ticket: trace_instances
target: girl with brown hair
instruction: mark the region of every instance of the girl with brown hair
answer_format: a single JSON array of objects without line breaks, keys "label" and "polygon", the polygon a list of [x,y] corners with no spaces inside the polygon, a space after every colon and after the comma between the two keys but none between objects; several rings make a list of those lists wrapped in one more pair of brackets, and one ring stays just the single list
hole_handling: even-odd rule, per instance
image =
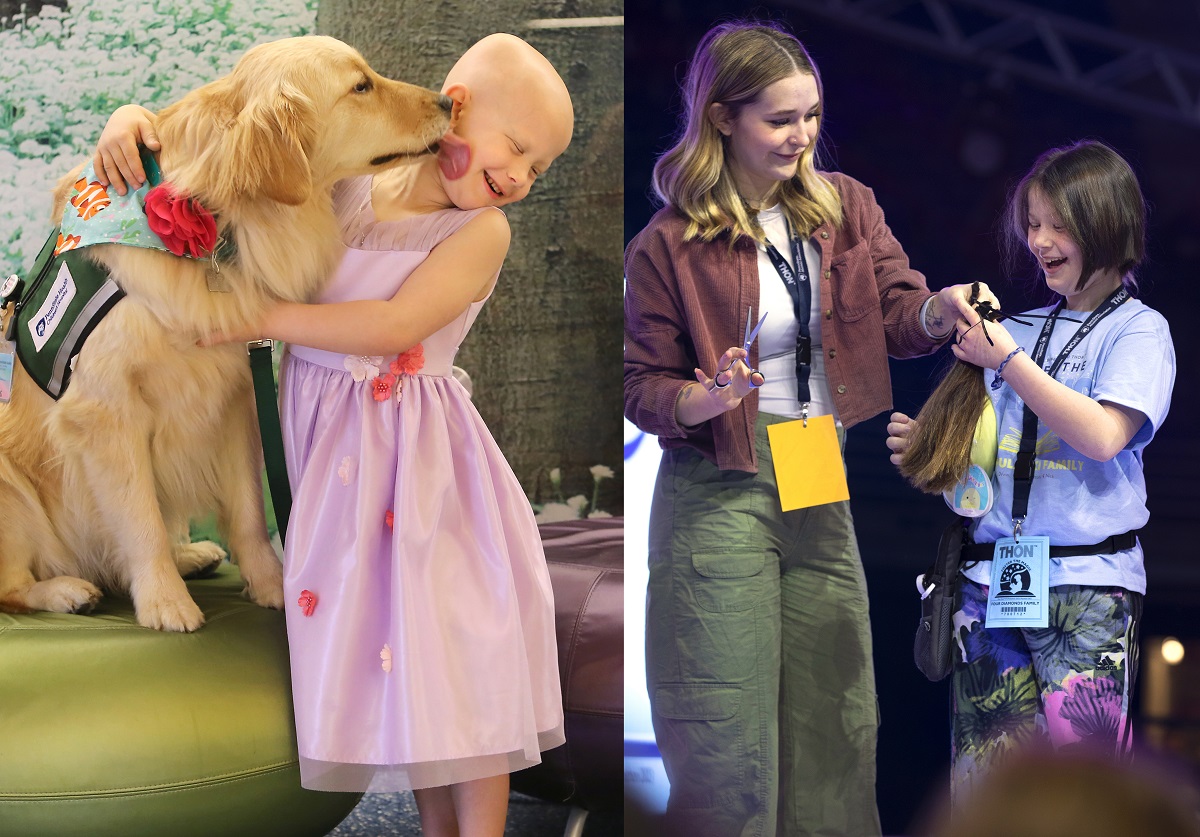
[{"label": "girl with brown hair", "polygon": [[[938,413],[960,413],[921,446],[926,452],[961,447],[947,436],[969,439],[985,392],[997,418],[998,448],[991,484],[995,505],[971,524],[955,624],[959,654],[952,674],[953,782],[958,793],[1015,750],[1037,742],[1124,755],[1131,745],[1129,703],[1137,672],[1137,634],[1146,582],[1139,531],[1148,521],[1142,456],[1168,412],[1175,375],[1175,355],[1166,319],[1134,297],[1134,271],[1144,257],[1145,204],[1133,170],[1117,152],[1099,142],[1085,141],[1045,152],[1015,189],[1008,206],[1010,240],[1029,251],[1057,302],[1005,322],[984,324],[967,307],[956,324],[955,357],[985,371],[975,376],[982,388],[940,394]],[[931,436],[926,420],[895,413],[888,427],[893,458],[912,471],[921,469],[930,457],[909,461],[921,436]],[[1027,618],[1019,614],[1044,600]]]}]

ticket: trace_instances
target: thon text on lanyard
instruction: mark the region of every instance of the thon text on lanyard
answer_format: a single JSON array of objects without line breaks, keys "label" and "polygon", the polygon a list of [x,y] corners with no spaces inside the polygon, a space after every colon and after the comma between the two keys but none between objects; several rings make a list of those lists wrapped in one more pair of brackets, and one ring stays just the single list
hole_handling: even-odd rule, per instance
[{"label": "thon text on lanyard", "polygon": [[[1034,463],[1036,451],[1038,416],[1026,404],[1023,408],[1023,427],[1016,460],[1014,464],[1012,518],[1015,537],[1019,538],[1027,512],[1029,496],[1035,468]],[[1122,286],[1109,295],[1088,317],[1077,330],[1057,357],[1048,371],[1049,377],[1054,378],[1059,368],[1070,354],[1101,320],[1130,298],[1129,292]],[[1031,358],[1040,368],[1043,364],[1049,342],[1057,318],[1065,304],[1065,299],[1061,299],[1045,321]]]},{"label": "thon text on lanyard", "polygon": [[769,240],[765,244],[768,256],[792,298],[795,315],[799,326],[795,355],[798,400],[807,414],[808,403],[811,399],[809,380],[811,364],[811,339],[809,327],[811,304],[811,286],[802,246],[798,236],[793,236],[785,215],[784,221],[796,265],[795,272]]}]

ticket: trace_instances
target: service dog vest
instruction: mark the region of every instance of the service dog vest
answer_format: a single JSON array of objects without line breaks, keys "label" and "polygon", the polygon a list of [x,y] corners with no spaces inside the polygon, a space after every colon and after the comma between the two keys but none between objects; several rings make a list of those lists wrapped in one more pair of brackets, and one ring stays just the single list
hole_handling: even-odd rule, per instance
[{"label": "service dog vest", "polygon": [[16,302],[6,333],[27,373],[48,395],[57,400],[67,388],[75,359],[88,336],[113,306],[126,294],[110,277],[106,269],[90,260],[81,251],[94,244],[120,244],[167,251],[162,241],[148,226],[144,208],[146,193],[161,182],[162,175],[152,155],[143,149],[141,158],[148,177],[142,187],[120,196],[100,183],[91,163],[84,169],[69,196],[58,228],[52,231],[23,281],[12,276],[0,291],[4,304]]},{"label": "service dog vest", "polygon": [[16,353],[26,371],[42,390],[55,399],[60,398],[68,385],[74,359],[89,335],[103,317],[126,294],[109,277],[107,271],[75,250],[56,254],[56,245],[62,236],[57,227],[47,240],[27,276],[28,283],[15,283],[16,308],[9,321],[6,337],[15,345]]}]

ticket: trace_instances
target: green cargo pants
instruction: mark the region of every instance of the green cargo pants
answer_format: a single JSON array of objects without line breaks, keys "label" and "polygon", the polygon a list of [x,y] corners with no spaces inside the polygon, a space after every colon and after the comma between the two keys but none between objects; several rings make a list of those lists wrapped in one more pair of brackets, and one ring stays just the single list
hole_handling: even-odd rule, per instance
[{"label": "green cargo pants", "polygon": [[657,741],[671,786],[667,815],[672,833],[697,837],[745,835],[879,835],[880,827],[875,800],[875,758],[878,723],[865,581],[847,502],[782,513],[765,426],[787,419],[760,415],[756,430],[759,474],[720,470],[690,448],[664,451],[650,515],[646,655],[649,693]]}]

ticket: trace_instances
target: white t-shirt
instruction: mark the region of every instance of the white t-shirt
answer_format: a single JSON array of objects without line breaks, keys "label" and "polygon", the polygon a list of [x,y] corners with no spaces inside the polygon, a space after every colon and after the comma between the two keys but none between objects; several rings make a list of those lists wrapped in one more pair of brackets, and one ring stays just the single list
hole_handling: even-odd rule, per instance
[{"label": "white t-shirt", "polygon": [[[759,389],[759,411],[791,418],[799,418],[801,414],[795,370],[795,350],[799,327],[791,295],[768,255],[764,244],[757,247],[760,285],[759,304],[755,320],[765,312],[769,313],[758,336],[758,368],[765,378],[764,386]],[[836,414],[828,384],[823,357],[820,305],[821,250],[810,239],[802,243],[810,287],[810,309],[808,323],[812,342],[811,351],[809,416]],[[781,207],[777,206],[759,211],[758,220],[768,239],[795,271],[796,267]]]}]

